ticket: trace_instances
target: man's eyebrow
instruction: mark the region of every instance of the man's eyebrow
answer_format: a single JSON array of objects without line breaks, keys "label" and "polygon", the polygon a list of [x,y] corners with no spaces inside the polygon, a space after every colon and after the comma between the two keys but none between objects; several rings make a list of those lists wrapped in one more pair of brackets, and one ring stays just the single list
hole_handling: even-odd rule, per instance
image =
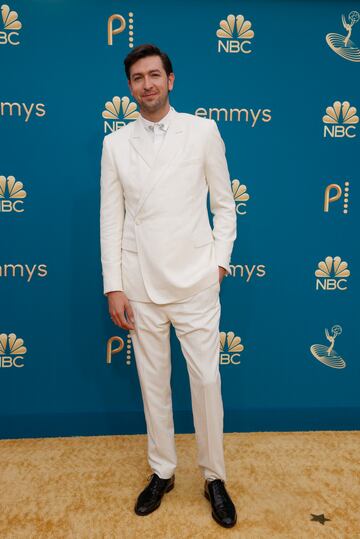
[{"label": "man's eyebrow", "polygon": [[[138,75],[142,75],[144,73],[138,72],[136,72],[132,74],[132,77],[134,77]],[[149,73],[158,72],[160,72],[160,69],[153,69],[149,71]]]}]

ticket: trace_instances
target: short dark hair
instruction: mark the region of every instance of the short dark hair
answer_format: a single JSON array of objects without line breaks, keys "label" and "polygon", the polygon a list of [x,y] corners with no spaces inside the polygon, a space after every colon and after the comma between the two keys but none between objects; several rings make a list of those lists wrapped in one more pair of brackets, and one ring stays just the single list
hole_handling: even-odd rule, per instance
[{"label": "short dark hair", "polygon": [[126,75],[128,80],[130,80],[130,69],[133,64],[140,59],[150,56],[160,56],[164,68],[168,76],[173,72],[172,64],[167,54],[159,49],[158,47],[152,44],[142,44],[133,49],[126,57],[124,60],[125,70]]}]

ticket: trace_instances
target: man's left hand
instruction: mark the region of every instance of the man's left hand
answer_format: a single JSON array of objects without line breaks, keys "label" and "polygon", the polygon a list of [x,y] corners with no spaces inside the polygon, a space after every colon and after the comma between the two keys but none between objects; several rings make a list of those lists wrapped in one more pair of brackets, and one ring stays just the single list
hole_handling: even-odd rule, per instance
[{"label": "man's left hand", "polygon": [[227,273],[227,270],[224,268],[220,266],[218,266],[219,270],[219,283],[221,284],[222,281],[224,277]]}]

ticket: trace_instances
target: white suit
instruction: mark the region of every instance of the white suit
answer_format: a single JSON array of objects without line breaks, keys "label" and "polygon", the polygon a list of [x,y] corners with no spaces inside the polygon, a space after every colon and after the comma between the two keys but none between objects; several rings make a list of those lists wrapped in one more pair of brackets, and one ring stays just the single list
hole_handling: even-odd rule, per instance
[{"label": "white suit", "polygon": [[[141,388],[148,435],[148,460],[153,471],[163,478],[171,477],[177,466],[171,396],[170,324],[173,325],[187,363],[190,382],[194,423],[198,445],[198,462],[206,478],[225,478],[223,446],[223,411],[219,365],[219,333],[220,305],[219,265],[230,271],[229,262],[236,234],[236,212],[225,155],[225,146],[214,121],[171,110],[169,126],[159,152],[154,158],[154,147],[140,118],[104,138],[101,166],[101,200],[100,219],[101,255],[105,294],[110,291],[123,290],[129,299],[134,312],[135,330],[130,330]],[[211,229],[207,209],[207,192],[215,226]]]},{"label": "white suit", "polygon": [[[224,150],[224,145],[215,122],[186,113],[179,113],[174,110],[170,125],[161,149],[155,160],[153,146],[139,119],[106,136],[103,144],[101,186],[101,250],[104,284],[104,293],[115,290],[124,291],[129,299],[165,304],[186,298],[216,283],[218,279],[218,265],[230,272],[229,263],[234,241],[236,237],[236,220],[235,205]],[[208,190],[210,194],[210,205],[214,226],[212,231],[209,221],[206,203]],[[137,253],[133,257],[126,253]]]}]

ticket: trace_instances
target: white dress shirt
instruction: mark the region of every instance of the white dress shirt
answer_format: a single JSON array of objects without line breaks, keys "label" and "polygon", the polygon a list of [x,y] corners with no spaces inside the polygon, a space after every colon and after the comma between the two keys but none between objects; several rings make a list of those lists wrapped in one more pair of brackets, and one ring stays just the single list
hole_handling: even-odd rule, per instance
[{"label": "white dress shirt", "polygon": [[161,146],[170,123],[172,115],[174,108],[170,106],[170,109],[166,115],[162,119],[157,122],[150,121],[143,117],[140,112],[139,117],[145,130],[151,138],[153,142],[156,155]]}]

